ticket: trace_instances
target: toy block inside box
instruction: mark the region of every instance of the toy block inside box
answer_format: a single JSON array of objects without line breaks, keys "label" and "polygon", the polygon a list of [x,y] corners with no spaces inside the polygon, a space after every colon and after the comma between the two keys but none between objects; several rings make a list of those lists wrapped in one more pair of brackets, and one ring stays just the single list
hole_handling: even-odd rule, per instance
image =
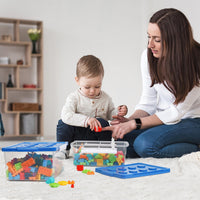
[{"label": "toy block inside box", "polygon": [[63,165],[62,160],[56,157],[56,153],[60,150],[65,149],[68,143],[66,142],[23,142],[18,144],[2,148],[2,150],[4,153],[5,162],[7,179],[10,180],[33,181],[45,181],[51,177],[56,177],[61,173],[63,169]]},{"label": "toy block inside box", "polygon": [[74,165],[96,166],[105,166],[122,165],[125,163],[126,151],[126,150],[128,146],[128,142],[122,141],[116,141],[113,143],[110,141],[77,141],[79,140],[72,142],[71,145],[73,151],[74,161]]},{"label": "toy block inside box", "polygon": [[10,104],[11,106],[11,110],[14,111],[39,111],[39,104],[37,103],[12,103]]}]

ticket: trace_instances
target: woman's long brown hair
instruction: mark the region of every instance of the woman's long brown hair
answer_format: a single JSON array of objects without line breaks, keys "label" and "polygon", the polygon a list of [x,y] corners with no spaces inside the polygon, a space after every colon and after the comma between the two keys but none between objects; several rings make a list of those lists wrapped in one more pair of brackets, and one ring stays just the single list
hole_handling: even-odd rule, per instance
[{"label": "woman's long brown hair", "polygon": [[150,68],[150,73],[152,82],[151,86],[157,83],[162,83],[169,91],[173,93],[176,98],[174,104],[177,104],[183,101],[187,95],[192,89],[195,86],[200,86],[200,44],[194,40],[191,26],[189,22],[183,13],[178,10],[171,8],[167,9],[163,9],[155,13],[150,19],[149,23],[156,23],[160,29],[161,35],[161,40],[162,52],[160,58],[155,58],[152,53],[151,49],[148,49],[148,60]]}]

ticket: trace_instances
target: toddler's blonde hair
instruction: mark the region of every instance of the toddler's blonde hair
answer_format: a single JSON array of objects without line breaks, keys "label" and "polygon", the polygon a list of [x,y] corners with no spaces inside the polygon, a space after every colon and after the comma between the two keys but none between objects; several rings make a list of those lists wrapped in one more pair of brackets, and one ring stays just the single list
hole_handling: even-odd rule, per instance
[{"label": "toddler's blonde hair", "polygon": [[89,77],[87,78],[96,77],[102,75],[103,78],[104,74],[104,70],[101,60],[96,57],[92,55],[87,55],[80,58],[77,64],[76,71],[76,75],[78,78],[83,77]]}]

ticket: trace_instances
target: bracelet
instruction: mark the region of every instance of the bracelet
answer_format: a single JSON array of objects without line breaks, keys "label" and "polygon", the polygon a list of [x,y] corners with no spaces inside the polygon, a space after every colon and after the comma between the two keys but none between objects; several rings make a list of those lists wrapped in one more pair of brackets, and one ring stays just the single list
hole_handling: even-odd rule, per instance
[{"label": "bracelet", "polygon": [[135,118],[134,121],[135,119],[136,126],[136,130],[139,130],[141,127],[142,123],[140,118]]}]

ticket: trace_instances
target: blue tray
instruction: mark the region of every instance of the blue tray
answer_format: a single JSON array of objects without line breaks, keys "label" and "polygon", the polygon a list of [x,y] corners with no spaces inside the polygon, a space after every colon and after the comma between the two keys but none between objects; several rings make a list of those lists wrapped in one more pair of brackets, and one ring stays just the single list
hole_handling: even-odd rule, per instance
[{"label": "blue tray", "polygon": [[152,165],[141,163],[135,163],[133,164],[124,165],[120,166],[104,167],[102,167],[96,168],[95,171],[102,174],[109,176],[126,179],[127,178],[134,178],[138,177],[154,175],[159,174],[166,173],[170,172],[170,168],[168,168]]},{"label": "blue tray", "polygon": [[5,152],[23,152],[30,151],[28,152],[43,151],[59,151],[61,146],[64,145],[66,146],[69,143],[67,142],[23,142],[14,145],[2,148],[2,151]]}]

